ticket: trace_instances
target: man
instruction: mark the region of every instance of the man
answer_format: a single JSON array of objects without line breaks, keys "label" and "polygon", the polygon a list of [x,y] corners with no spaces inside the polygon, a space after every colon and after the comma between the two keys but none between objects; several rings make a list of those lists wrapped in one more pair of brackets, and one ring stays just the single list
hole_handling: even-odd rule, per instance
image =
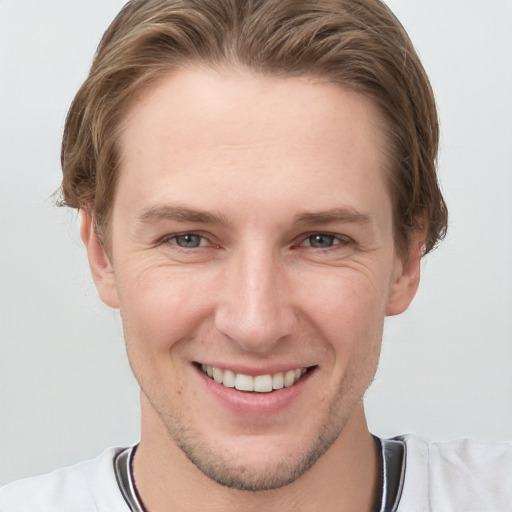
[{"label": "man", "polygon": [[63,144],[63,203],[81,211],[81,232],[98,292],[104,303],[121,311],[129,360],[141,388],[142,428],[140,444],[126,450],[109,450],[94,461],[8,486],[0,494],[1,510],[347,510],[508,510],[512,492],[493,477],[511,473],[512,455],[508,445],[486,450],[477,444],[428,445],[413,437],[379,441],[369,433],[361,400],[377,367],[384,317],[405,311],[418,287],[420,258],[441,240],[446,228],[446,210],[435,175],[438,134],[436,112],[430,85],[405,32],[387,8],[377,0],[307,2],[211,0],[181,1],[130,1],[105,34],[88,77],[70,108]]}]

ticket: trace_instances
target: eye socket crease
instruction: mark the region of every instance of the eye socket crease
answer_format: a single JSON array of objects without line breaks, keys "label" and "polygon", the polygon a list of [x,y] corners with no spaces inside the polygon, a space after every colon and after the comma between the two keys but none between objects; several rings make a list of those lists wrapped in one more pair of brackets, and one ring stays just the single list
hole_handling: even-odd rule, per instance
[{"label": "eye socket crease", "polygon": [[[345,245],[355,242],[350,236],[340,234],[336,228],[336,233],[323,230],[328,226],[352,225],[365,231],[372,228],[374,221],[373,217],[352,207],[343,206],[319,211],[307,211],[296,214],[292,220],[292,224],[296,227],[300,226],[313,228],[308,235],[302,235],[304,240],[294,247],[310,247],[314,249],[327,249],[336,245]],[[229,226],[229,219],[219,212],[213,212],[191,208],[175,202],[153,204],[145,208],[136,220],[143,224],[153,224],[163,222],[174,222],[180,224],[190,223],[214,226]],[[169,234],[159,240],[159,244],[173,241],[173,245],[185,250],[213,247],[219,248],[222,244],[216,243],[211,238],[193,229],[185,232]],[[320,240],[317,240],[318,246],[312,241],[312,236],[323,237],[323,247]],[[183,236],[194,237],[187,242],[182,238]],[[310,240],[309,245],[304,239]],[[339,239],[339,243],[332,243]]]}]

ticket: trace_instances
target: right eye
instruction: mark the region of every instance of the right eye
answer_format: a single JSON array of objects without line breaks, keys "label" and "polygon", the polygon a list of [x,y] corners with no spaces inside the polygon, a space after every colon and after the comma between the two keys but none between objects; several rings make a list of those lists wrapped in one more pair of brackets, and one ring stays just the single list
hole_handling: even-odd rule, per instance
[{"label": "right eye", "polygon": [[168,242],[174,243],[176,245],[182,248],[188,249],[192,249],[200,247],[207,245],[207,240],[203,236],[193,233],[182,233],[184,234],[174,235],[168,238]]},{"label": "right eye", "polygon": [[331,247],[339,242],[334,235],[326,234],[317,234],[309,236],[304,243],[306,246],[306,242],[311,247],[320,249],[327,248]]}]

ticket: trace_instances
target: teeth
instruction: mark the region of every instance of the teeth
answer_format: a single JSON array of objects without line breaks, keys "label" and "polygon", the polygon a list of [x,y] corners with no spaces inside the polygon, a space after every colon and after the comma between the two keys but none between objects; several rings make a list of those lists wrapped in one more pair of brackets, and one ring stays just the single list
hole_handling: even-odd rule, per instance
[{"label": "teeth", "polygon": [[284,376],[284,385],[285,387],[289,387],[293,385],[295,383],[296,373],[294,370],[288,370]]},{"label": "teeth", "polygon": [[224,370],[223,378],[222,382],[225,387],[231,387],[231,388],[235,387],[235,373],[230,370],[226,370],[225,372]]},{"label": "teeth", "polygon": [[254,377],[254,391],[259,392],[271,392],[273,389],[273,380],[271,375],[262,375]]},{"label": "teeth", "polygon": [[237,390],[244,391],[254,391],[254,381],[253,377],[242,374],[236,374],[235,381],[235,387]]},{"label": "teeth", "polygon": [[282,389],[284,386],[284,376],[282,372],[281,372],[274,374],[272,378],[272,385],[273,389]]},{"label": "teeth", "polygon": [[221,369],[217,368],[213,368],[213,373],[212,371],[213,377],[213,379],[218,383],[222,383],[223,381],[223,373]]},{"label": "teeth", "polygon": [[284,373],[280,372],[273,374],[258,375],[254,377],[240,373],[236,374],[230,370],[225,370],[207,365],[202,364],[201,368],[203,372],[216,382],[224,385],[225,387],[234,388],[240,391],[252,391],[262,393],[266,393],[286,387],[292,386],[307,372],[307,368],[301,368],[294,370],[290,370]]}]

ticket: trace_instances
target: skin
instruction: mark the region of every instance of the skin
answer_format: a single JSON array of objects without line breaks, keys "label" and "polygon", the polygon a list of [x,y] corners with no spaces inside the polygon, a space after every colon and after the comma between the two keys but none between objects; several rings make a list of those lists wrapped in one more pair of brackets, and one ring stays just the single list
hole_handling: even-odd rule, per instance
[{"label": "skin", "polygon": [[[241,71],[189,68],[165,77],[141,94],[127,114],[120,139],[121,169],[111,216],[109,248],[103,247],[93,231],[91,213],[82,211],[82,235],[99,295],[106,304],[121,311],[129,360],[141,387],[142,434],[134,465],[137,488],[148,510],[203,511],[208,495],[208,510],[355,510],[372,511],[380,487],[377,451],[366,424],[362,398],[377,368],[385,316],[404,312],[414,296],[419,280],[421,237],[413,243],[406,263],[396,255],[393,237],[392,207],[385,176],[384,137],[379,127],[379,112],[369,99],[318,79],[265,77]],[[229,397],[197,368],[197,362],[258,376],[294,367],[311,369],[292,393],[248,394],[236,391]]]}]

